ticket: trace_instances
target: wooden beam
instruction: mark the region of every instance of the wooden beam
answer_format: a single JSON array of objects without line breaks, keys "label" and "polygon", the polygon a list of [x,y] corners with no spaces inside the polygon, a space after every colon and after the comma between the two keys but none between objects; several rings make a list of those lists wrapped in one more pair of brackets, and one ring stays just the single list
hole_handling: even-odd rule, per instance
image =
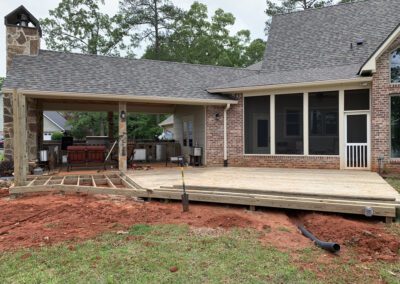
[{"label": "wooden beam", "polygon": [[[77,101],[61,100],[47,100],[43,102],[43,109],[49,111],[82,111],[105,112],[118,112],[118,104],[115,102],[106,102],[108,103],[100,102],[87,101],[81,100]],[[173,113],[175,106],[171,105],[149,104],[139,103],[127,103],[127,112],[143,113],[162,114],[166,114]]]},{"label": "wooden beam", "polygon": [[110,140],[110,141],[114,139],[114,113],[115,112],[109,111],[107,115],[108,117],[108,137]]},{"label": "wooden beam", "polygon": [[119,166],[119,170],[122,172],[127,172],[127,106],[126,102],[119,102],[119,111],[118,115],[119,123],[119,143],[118,152]]},{"label": "wooden beam", "polygon": [[108,179],[107,175],[105,178],[107,182],[108,185],[113,188],[117,188],[110,179],[109,177]]},{"label": "wooden beam", "polygon": [[20,93],[19,94],[15,88],[13,94],[13,122],[14,138],[13,136],[14,144],[14,154],[13,152],[14,160],[14,181],[16,186],[21,186],[26,184],[28,164],[27,141],[27,127],[26,129],[27,122],[27,118],[26,99],[24,95]]}]

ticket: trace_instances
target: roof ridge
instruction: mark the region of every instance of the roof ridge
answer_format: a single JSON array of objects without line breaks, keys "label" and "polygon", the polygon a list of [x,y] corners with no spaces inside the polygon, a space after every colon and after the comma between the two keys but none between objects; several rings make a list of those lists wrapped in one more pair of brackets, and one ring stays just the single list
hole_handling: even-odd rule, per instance
[{"label": "roof ridge", "polygon": [[184,62],[168,61],[149,59],[141,59],[124,57],[107,55],[101,55],[89,54],[72,52],[48,50],[40,49],[40,52],[63,53],[61,54],[73,55],[84,56],[93,57],[97,57],[114,58],[120,60],[126,60],[148,62],[155,62],[165,64],[187,65],[194,66],[209,67],[213,68],[228,69],[243,70],[251,72],[254,72],[254,70],[250,70],[245,67],[234,67],[222,66],[205,64],[191,63]]},{"label": "roof ridge", "polygon": [[[271,70],[266,69],[262,69],[261,68],[260,73],[267,74],[272,74],[285,72],[289,72],[303,70],[314,70],[321,69],[320,67],[316,67],[306,68],[302,67],[304,68],[293,68],[289,70],[269,71]],[[358,66],[362,63],[351,63],[347,64],[337,64],[323,67],[326,68],[344,67],[346,66]]]},{"label": "roof ridge", "polygon": [[350,2],[342,2],[332,5],[325,6],[319,7],[311,8],[300,10],[296,10],[288,12],[278,13],[273,16],[274,17],[279,16],[283,16],[297,13],[310,12],[318,11],[329,8],[335,8],[347,5],[354,5],[363,3],[367,2],[371,2],[374,0],[358,0],[360,1]]}]

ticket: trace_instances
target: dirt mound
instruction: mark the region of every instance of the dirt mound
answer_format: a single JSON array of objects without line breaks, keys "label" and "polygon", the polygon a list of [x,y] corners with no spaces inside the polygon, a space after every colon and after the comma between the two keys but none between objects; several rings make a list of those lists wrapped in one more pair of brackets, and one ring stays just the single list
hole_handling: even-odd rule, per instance
[{"label": "dirt mound", "polygon": [[318,238],[325,241],[333,241],[338,243],[345,247],[350,247],[355,249],[359,257],[363,261],[369,261],[374,259],[383,260],[397,260],[400,247],[400,240],[394,236],[386,232],[383,224],[379,223],[363,222],[363,221],[347,219],[345,217],[334,215],[312,214],[307,214],[301,218],[306,228],[314,234]]},{"label": "dirt mound", "polygon": [[8,188],[0,188],[0,198],[7,197],[9,194],[9,192]]},{"label": "dirt mound", "polygon": [[221,227],[226,229],[236,227],[240,228],[249,227],[253,227],[252,224],[253,223],[249,218],[245,218],[236,214],[225,214],[219,216],[213,217],[209,219],[205,222],[205,225],[211,227]]}]

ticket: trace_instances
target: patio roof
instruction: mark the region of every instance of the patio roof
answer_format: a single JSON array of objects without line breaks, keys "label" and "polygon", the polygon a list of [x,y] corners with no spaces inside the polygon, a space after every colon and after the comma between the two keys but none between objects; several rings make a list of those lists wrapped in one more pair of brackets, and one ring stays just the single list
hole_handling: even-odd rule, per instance
[{"label": "patio roof", "polygon": [[31,93],[46,94],[88,94],[101,96],[108,95],[128,100],[138,98],[151,101],[196,101],[214,103],[229,102],[233,99],[228,96],[210,94],[206,91],[207,87],[242,78],[256,73],[256,71],[239,68],[233,68],[149,60],[139,60],[115,57],[78,54],[48,51],[41,50],[38,56],[16,56],[8,73],[4,84],[3,91],[11,90],[15,88],[22,90],[27,90]]}]

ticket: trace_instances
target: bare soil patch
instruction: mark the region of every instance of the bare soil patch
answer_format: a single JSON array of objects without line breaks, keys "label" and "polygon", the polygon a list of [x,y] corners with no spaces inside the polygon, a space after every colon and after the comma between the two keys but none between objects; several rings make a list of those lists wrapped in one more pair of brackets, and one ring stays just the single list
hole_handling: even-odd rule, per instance
[{"label": "bare soil patch", "polygon": [[397,237],[385,231],[384,224],[382,223],[364,221],[360,220],[348,219],[342,216],[318,214],[314,213],[315,214],[306,214],[300,218],[308,229],[317,237],[326,241],[333,241],[341,244],[346,249],[352,248],[356,251],[360,260],[363,261],[380,260],[393,261],[398,259],[398,254],[400,247],[400,239]]},{"label": "bare soil patch", "polygon": [[[257,229],[260,233],[260,239],[264,244],[273,246],[286,251],[293,252],[312,246],[311,241],[302,236],[292,219],[284,211],[272,210],[266,210],[253,212],[246,210],[242,207],[227,207],[215,205],[190,204],[190,212],[182,214],[182,208],[180,203],[139,202],[124,198],[112,198],[103,196],[55,195],[46,195],[25,197],[13,200],[0,190],[1,197],[0,202],[0,251],[13,250],[25,247],[34,247],[55,244],[66,241],[79,242],[93,237],[104,232],[122,232],[128,230],[133,224],[187,224],[195,229],[193,233],[219,235],[222,231],[235,227]],[[346,257],[347,253],[356,251],[361,261],[387,260],[392,261],[398,259],[398,250],[400,246],[399,238],[387,232],[382,223],[348,219],[342,216],[322,214],[304,213],[298,218],[312,233],[323,240],[339,242],[343,249],[342,256]],[[211,228],[217,230],[208,230],[204,228]]]}]

